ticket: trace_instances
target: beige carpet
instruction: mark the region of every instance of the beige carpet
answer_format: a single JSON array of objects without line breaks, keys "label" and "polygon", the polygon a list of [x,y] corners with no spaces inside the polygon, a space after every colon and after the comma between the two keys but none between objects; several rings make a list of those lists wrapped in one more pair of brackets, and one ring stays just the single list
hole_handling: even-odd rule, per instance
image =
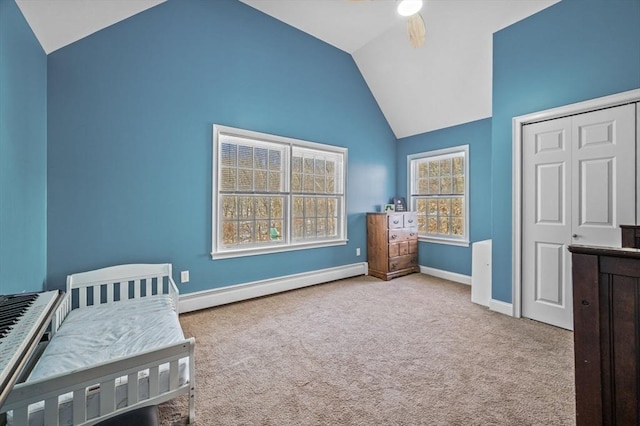
[{"label": "beige carpet", "polygon": [[[516,319],[492,312],[470,302],[470,287],[419,274],[414,274],[385,282],[367,275],[262,298],[182,315],[180,319],[186,335],[196,337],[196,424],[201,425],[575,425],[573,349],[571,332],[525,319]],[[185,424],[188,401],[183,397],[161,405],[162,425]]]}]

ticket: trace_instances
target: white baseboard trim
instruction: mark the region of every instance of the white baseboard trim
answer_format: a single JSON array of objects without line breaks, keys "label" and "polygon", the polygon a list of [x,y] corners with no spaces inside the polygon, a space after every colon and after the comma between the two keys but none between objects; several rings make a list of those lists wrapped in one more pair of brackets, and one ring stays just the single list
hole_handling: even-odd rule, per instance
[{"label": "white baseboard trim", "polygon": [[471,285],[471,276],[456,273],[438,269],[424,266],[420,266],[420,272],[424,274],[433,276],[468,285]]},{"label": "white baseboard trim", "polygon": [[509,303],[493,299],[490,300],[489,308],[490,310],[510,316],[513,316],[513,307],[512,303]]},{"label": "white baseboard trim", "polygon": [[179,297],[178,312],[184,313],[207,308],[254,298],[328,282],[350,277],[368,274],[368,263],[363,262],[343,266],[278,277],[270,279],[246,283],[197,292],[184,294]]}]

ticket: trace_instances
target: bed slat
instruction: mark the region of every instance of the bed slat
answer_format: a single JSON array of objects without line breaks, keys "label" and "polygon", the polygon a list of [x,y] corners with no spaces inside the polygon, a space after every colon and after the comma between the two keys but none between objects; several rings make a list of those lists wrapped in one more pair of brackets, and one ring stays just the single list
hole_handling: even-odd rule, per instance
[{"label": "bed slat", "polygon": [[169,379],[169,390],[174,390],[178,388],[179,386],[179,364],[177,360],[175,360],[170,362]]},{"label": "bed slat", "polygon": [[98,285],[94,285],[92,289],[93,291],[93,305],[95,306],[101,304],[101,300],[100,293],[101,285],[97,284]]},{"label": "bed slat", "polygon": [[112,283],[108,283],[106,286],[106,303],[110,303],[114,301],[114,284]]},{"label": "bed slat", "polygon": [[109,379],[111,380],[104,381],[100,383],[100,415],[102,416],[111,413],[115,410],[115,379]]},{"label": "bed slat", "polygon": [[80,287],[82,288],[78,288],[78,296],[79,308],[83,308],[87,306],[87,298],[86,287]]},{"label": "bed slat", "polygon": [[86,419],[86,389],[85,388],[78,390],[73,391],[73,423],[78,424],[83,423]]},{"label": "bed slat", "polygon": [[141,282],[141,280],[136,280],[133,282],[134,288],[134,293],[133,298],[137,299],[140,298],[141,292],[140,288]]},{"label": "bed slat", "polygon": [[24,425],[28,424],[28,406],[22,406],[18,408],[13,410],[13,415],[14,421],[13,419],[14,424],[19,425]]},{"label": "bed slat", "polygon": [[154,366],[149,368],[149,398],[153,398],[159,395],[159,365]]},{"label": "bed slat", "polygon": [[58,397],[54,396],[45,400],[45,419],[47,419],[47,426],[58,426],[59,422],[58,409]]},{"label": "bed slat", "polygon": [[139,401],[139,388],[138,373],[136,372],[128,375],[127,392],[127,396],[128,406],[135,404]]}]

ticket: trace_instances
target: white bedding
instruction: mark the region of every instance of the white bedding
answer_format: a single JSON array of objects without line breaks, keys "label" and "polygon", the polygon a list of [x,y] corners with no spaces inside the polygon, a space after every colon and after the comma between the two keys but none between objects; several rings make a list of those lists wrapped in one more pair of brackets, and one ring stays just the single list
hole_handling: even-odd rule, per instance
[{"label": "white bedding", "polygon": [[[71,311],[38,361],[27,381],[34,381],[55,375],[69,373],[75,370],[179,342],[185,339],[170,296],[166,295],[153,296],[119,302],[86,307]],[[59,417],[60,425],[72,425],[72,402],[73,394],[62,395],[59,401]],[[121,408],[127,405],[127,375],[116,380],[116,407]],[[43,402],[29,405],[29,425],[44,425],[44,406]],[[99,412],[99,393],[89,390],[87,397],[87,407],[88,418],[95,418]],[[169,364],[160,365],[159,387],[161,392],[169,390]],[[139,399],[146,399],[149,394],[148,372],[139,373]],[[188,381],[188,358],[179,361],[179,380],[180,386]],[[13,422],[13,414],[9,411],[7,418],[10,426]]]},{"label": "white bedding", "polygon": [[27,381],[37,380],[58,374],[65,373],[81,368],[178,342],[185,339],[177,315],[173,308],[171,298],[165,294],[113,303],[90,306],[71,311],[43,353]]}]

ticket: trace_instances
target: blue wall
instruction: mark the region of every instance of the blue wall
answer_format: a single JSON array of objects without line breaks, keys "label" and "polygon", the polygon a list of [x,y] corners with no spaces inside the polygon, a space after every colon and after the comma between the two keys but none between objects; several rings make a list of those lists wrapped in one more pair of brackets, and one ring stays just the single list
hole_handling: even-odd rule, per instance
[{"label": "blue wall", "polygon": [[0,0],[0,294],[10,294],[25,291],[41,291],[45,280],[46,270],[46,122],[47,58],[39,43],[13,0]]},{"label": "blue wall", "polygon": [[506,302],[512,302],[512,117],[638,88],[640,87],[640,0],[564,0],[559,3],[496,33],[493,40],[493,115],[492,138],[493,278],[493,298]]},{"label": "blue wall", "polygon": [[[120,263],[139,262],[173,262],[175,271],[190,270],[191,283],[180,287],[183,293],[366,261],[365,213],[393,195],[395,187],[395,138],[350,55],[235,0],[187,1],[171,0],[48,55],[48,288],[62,287],[66,274]],[[214,123],[346,147],[349,151],[347,201],[349,243],[344,246],[212,261],[209,254],[211,249],[211,225],[212,127]],[[362,248],[363,255],[356,258],[356,247]]]},{"label": "blue wall", "polygon": [[[408,197],[407,190],[407,156],[412,154],[457,146],[469,144],[469,201],[470,241],[474,242],[491,238],[491,200],[490,196],[491,186],[491,119],[481,120],[405,138],[399,140],[397,166],[398,173],[397,186],[397,193]],[[467,247],[421,242],[419,248],[419,265],[471,276],[471,245]]]}]

